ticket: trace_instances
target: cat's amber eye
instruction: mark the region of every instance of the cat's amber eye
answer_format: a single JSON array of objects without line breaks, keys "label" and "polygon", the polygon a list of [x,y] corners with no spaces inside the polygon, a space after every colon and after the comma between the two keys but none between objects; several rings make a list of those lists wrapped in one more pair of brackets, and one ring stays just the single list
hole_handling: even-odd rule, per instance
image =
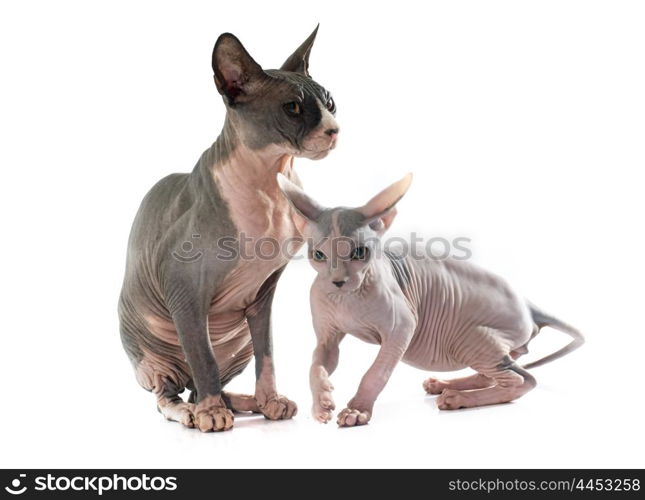
[{"label": "cat's amber eye", "polygon": [[351,254],[351,260],[364,260],[366,259],[368,255],[368,251],[367,247],[363,246],[359,246],[354,249]]},{"label": "cat's amber eye", "polygon": [[299,116],[301,113],[301,107],[300,103],[294,101],[292,102],[286,103],[283,107],[286,113],[292,116]]},{"label": "cat's amber eye", "polygon": [[322,251],[318,250],[314,250],[312,254],[313,255],[313,259],[318,262],[321,262],[326,260],[326,256]]},{"label": "cat's amber eye", "polygon": [[333,114],[336,112],[336,106],[334,101],[332,97],[329,97],[329,98],[326,104],[327,109]]}]

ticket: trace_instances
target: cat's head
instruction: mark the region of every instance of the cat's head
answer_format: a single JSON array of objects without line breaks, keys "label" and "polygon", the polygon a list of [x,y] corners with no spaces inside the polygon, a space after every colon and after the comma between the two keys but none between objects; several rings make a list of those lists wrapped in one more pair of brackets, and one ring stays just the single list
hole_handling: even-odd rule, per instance
[{"label": "cat's head", "polygon": [[226,33],[219,37],[213,50],[212,63],[217,89],[223,97],[231,121],[241,141],[250,149],[257,150],[272,146],[287,154],[314,159],[324,158],[336,144],[339,128],[335,119],[336,106],[329,92],[310,77],[308,70],[310,52],[317,32],[318,27],[278,70],[265,70],[253,59],[234,35]]},{"label": "cat's head", "polygon": [[357,290],[361,287],[372,259],[377,258],[380,252],[380,239],[393,222],[396,214],[396,204],[408,190],[412,180],[412,174],[408,174],[402,179],[382,191],[361,207],[353,208],[340,207],[332,208],[324,208],[293,183],[281,174],[278,174],[278,182],[281,189],[298,215],[306,221],[304,232],[308,245],[308,258],[318,274],[316,283],[325,293],[347,294]]}]

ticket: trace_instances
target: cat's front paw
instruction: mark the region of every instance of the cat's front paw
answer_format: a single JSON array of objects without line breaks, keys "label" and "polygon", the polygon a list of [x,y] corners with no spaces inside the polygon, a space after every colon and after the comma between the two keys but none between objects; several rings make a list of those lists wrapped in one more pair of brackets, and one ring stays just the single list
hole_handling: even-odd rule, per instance
[{"label": "cat's front paw", "polygon": [[226,406],[220,395],[213,395],[205,398],[195,407],[194,424],[201,432],[217,432],[229,430],[233,428],[234,420],[233,414]]},{"label": "cat's front paw", "polygon": [[366,410],[362,411],[357,409],[345,408],[339,414],[337,419],[337,423],[339,427],[352,427],[357,426],[364,425],[368,423],[371,417],[371,412]]}]

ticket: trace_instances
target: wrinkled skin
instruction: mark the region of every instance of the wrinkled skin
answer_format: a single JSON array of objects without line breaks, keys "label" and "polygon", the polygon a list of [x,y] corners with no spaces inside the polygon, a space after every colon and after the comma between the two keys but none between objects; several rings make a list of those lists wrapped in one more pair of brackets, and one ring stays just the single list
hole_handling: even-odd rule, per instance
[{"label": "wrinkled skin", "polygon": [[[337,417],[338,426],[351,427],[367,424],[372,417],[374,404],[398,362],[403,361],[423,370],[450,371],[470,367],[479,372],[473,376],[447,381],[430,378],[423,383],[429,394],[439,394],[437,404],[440,409],[447,410],[509,402],[523,395],[535,386],[535,379],[525,368],[539,365],[566,354],[582,344],[583,338],[577,330],[542,312],[522,299],[503,279],[466,262],[448,259],[439,261],[425,254],[423,248],[405,252],[405,247],[382,249],[381,238],[396,216],[395,205],[409,187],[412,179],[409,175],[380,193],[360,208],[323,208],[285,177],[279,176],[280,187],[304,221],[311,263],[318,274],[311,288],[311,305],[317,341],[310,373],[314,418],[323,423],[330,421],[335,408],[330,377],[338,364],[339,344],[346,333],[380,347],[377,357],[362,379],[355,395]],[[574,340],[562,350],[524,367],[514,361],[527,351],[527,343],[547,324],[573,336]]]},{"label": "wrinkled skin", "polygon": [[[219,37],[213,52],[214,82],[223,98],[227,113],[224,127],[216,142],[204,152],[191,174],[173,174],[159,181],[145,197],[135,218],[129,240],[125,278],[119,302],[121,338],[141,386],[155,394],[159,411],[168,419],[205,432],[230,430],[234,423],[233,411],[254,411],[272,420],[287,419],[296,415],[297,405],[276,390],[271,337],[271,306],[278,279],[293,252],[301,245],[301,225],[275,182],[278,171],[299,184],[293,167],[294,157],[321,159],[335,147],[339,130],[334,117],[335,106],[328,92],[308,75],[308,61],[316,31],[290,56],[280,70],[262,70],[233,35],[225,34]],[[256,383],[254,395],[242,395],[223,392],[224,385],[246,367],[253,356],[256,361]],[[290,254],[258,255],[254,244],[265,237],[280,244],[292,240]],[[186,402],[179,395],[186,387],[193,392]]]}]

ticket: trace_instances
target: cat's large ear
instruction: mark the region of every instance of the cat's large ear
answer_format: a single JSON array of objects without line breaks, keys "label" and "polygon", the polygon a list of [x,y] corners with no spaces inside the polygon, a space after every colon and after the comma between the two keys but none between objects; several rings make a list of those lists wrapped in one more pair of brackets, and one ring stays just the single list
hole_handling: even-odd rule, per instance
[{"label": "cat's large ear", "polygon": [[270,78],[247,52],[239,40],[233,35],[229,33],[223,33],[218,39],[214,47],[212,57],[212,65],[216,85],[219,93],[228,98],[229,105],[231,105],[249,100],[253,96],[254,92],[265,80]]},{"label": "cat's large ear", "polygon": [[281,190],[294,209],[303,217],[309,221],[316,221],[324,209],[316,201],[311,198],[299,187],[282,174],[278,172],[277,177],[278,184]]},{"label": "cat's large ear", "polygon": [[308,71],[309,63],[309,57],[319,26],[318,24],[313,32],[283,64],[280,69],[284,71],[297,72],[305,75],[306,76],[310,76]]},{"label": "cat's large ear", "polygon": [[404,196],[411,184],[412,180],[412,174],[408,173],[405,177],[391,185],[372,198],[368,203],[356,209],[365,216],[365,223],[369,225],[373,230],[380,234],[384,233],[391,225],[396,215],[396,203]]}]

